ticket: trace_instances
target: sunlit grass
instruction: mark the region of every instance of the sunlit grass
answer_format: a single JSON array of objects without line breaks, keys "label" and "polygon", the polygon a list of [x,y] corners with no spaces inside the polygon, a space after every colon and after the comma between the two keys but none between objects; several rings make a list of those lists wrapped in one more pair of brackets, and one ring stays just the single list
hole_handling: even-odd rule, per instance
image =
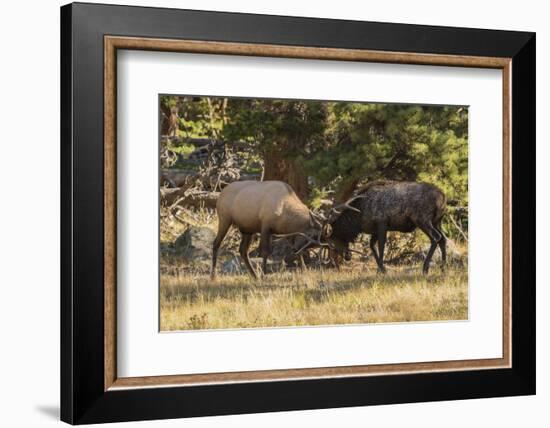
[{"label": "sunlit grass", "polygon": [[373,269],[356,265],[339,272],[335,270],[311,270],[273,273],[256,280],[247,275],[221,275],[213,282],[206,274],[189,274],[178,276],[163,275],[161,279],[160,300],[161,330],[217,329],[370,323],[447,320],[465,320],[468,316],[468,297],[467,268],[449,268],[444,272],[435,266],[427,277],[419,273],[419,266],[407,267],[389,267],[387,275],[377,274]]}]

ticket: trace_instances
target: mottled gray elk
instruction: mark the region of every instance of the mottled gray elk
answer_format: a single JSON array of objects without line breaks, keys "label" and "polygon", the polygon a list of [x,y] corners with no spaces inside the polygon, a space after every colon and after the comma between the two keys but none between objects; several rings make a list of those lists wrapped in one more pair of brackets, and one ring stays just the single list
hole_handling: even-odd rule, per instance
[{"label": "mottled gray elk", "polygon": [[[356,196],[349,202],[349,206],[355,209],[343,209],[337,217],[329,220],[332,227],[332,233],[329,240],[331,244],[333,256],[331,258],[337,260],[349,253],[349,244],[355,240],[360,233],[370,234],[370,246],[380,272],[385,272],[384,261],[384,250],[388,231],[395,231],[407,233],[413,232],[417,228],[421,229],[429,238],[431,244],[423,264],[423,274],[428,273],[431,259],[438,244],[441,251],[443,267],[446,261],[446,239],[441,229],[441,221],[445,212],[446,202],[445,194],[437,187],[427,183],[387,181],[376,181],[369,184],[357,192]],[[375,245],[378,244],[378,252]]]},{"label": "mottled gray elk", "polygon": [[300,237],[305,245],[295,253],[300,252],[309,246],[329,246],[321,242],[323,226],[321,222],[298,197],[290,185],[280,181],[238,181],[230,184],[223,189],[217,201],[216,208],[218,216],[218,232],[213,244],[212,264],[211,277],[215,277],[218,250],[229,229],[233,225],[238,228],[242,235],[239,251],[250,274],[256,278],[256,274],[250,263],[248,252],[253,236],[260,233],[260,254],[263,259],[262,270],[265,274],[267,259],[272,251],[272,237]]}]

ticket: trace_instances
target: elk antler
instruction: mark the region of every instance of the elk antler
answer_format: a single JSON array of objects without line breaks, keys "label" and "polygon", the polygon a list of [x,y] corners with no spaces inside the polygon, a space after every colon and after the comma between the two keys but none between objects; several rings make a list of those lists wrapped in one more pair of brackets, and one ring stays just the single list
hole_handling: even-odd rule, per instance
[{"label": "elk antler", "polygon": [[278,238],[287,238],[296,236],[300,236],[306,239],[307,241],[302,247],[294,252],[295,256],[299,254],[311,245],[319,247],[326,247],[333,248],[332,244],[323,242],[320,241],[321,235],[316,240],[312,238],[306,234],[302,232],[294,232],[296,233],[282,234],[275,234],[271,236]]},{"label": "elk antler", "polygon": [[300,248],[293,253],[296,255],[298,255],[306,249],[310,248],[311,243],[313,246],[324,247],[333,248],[333,245],[329,243],[324,243],[319,240],[313,240],[312,238],[305,236],[308,241],[306,244],[305,244]]},{"label": "elk antler", "polygon": [[305,233],[301,232],[293,232],[295,233],[281,234],[274,234],[271,236],[278,239],[281,238],[288,238],[296,236],[302,236],[308,239],[311,239]]},{"label": "elk antler", "polygon": [[330,210],[337,214],[341,214],[341,212],[345,209],[349,209],[353,211],[359,212],[361,211],[357,208],[350,205],[353,202],[358,199],[364,198],[367,196],[365,195],[358,195],[349,199],[345,202],[334,207]]},{"label": "elk antler", "polygon": [[356,253],[362,256],[368,256],[368,253],[362,251],[354,250],[356,249],[347,248],[347,250],[345,250],[351,252]]}]

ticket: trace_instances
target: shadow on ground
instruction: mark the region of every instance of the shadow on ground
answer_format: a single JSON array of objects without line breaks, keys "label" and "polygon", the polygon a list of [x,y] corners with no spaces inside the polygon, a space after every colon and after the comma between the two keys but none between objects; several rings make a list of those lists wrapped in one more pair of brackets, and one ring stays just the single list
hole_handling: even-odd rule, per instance
[{"label": "shadow on ground", "polygon": [[35,407],[37,411],[38,411],[51,419],[59,420],[60,418],[60,411],[59,406],[53,405],[39,405]]},{"label": "shadow on ground", "polygon": [[230,283],[231,279],[235,278],[230,275],[218,277],[213,283],[207,275],[199,277],[193,284],[172,284],[165,287],[161,286],[161,296],[169,300],[175,299],[193,303],[200,299],[211,301],[222,299],[246,301],[249,295],[268,294],[274,291],[280,291],[299,292],[308,300],[319,302],[326,300],[333,293],[344,293],[362,288],[370,288],[377,281],[383,281],[384,287],[390,287],[402,284],[404,280],[413,281],[419,278],[426,280],[430,283],[441,281],[441,274],[433,274],[424,278],[415,268],[401,272],[384,275],[373,273],[368,273],[364,275],[348,279],[346,278],[336,279],[332,276],[325,280],[320,275],[317,279],[317,285],[314,289],[303,284],[297,285],[292,277],[287,278],[279,284],[269,283],[269,274],[266,279],[255,282],[251,280],[247,283]]}]

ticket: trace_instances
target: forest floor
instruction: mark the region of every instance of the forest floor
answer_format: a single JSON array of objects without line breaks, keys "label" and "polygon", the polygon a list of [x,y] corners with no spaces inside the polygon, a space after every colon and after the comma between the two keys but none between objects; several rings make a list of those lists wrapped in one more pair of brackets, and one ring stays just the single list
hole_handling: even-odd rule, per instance
[{"label": "forest floor", "polygon": [[339,270],[301,270],[271,273],[256,280],[247,275],[219,275],[213,282],[207,274],[190,272],[183,275],[162,275],[160,291],[160,330],[165,331],[200,329],[220,329],[376,323],[453,320],[466,320],[468,316],[468,280],[467,267],[450,266],[444,272],[437,266],[433,266],[428,275],[421,275],[421,264],[394,266],[387,266],[388,274],[382,275],[377,273],[373,264],[356,261]]}]

